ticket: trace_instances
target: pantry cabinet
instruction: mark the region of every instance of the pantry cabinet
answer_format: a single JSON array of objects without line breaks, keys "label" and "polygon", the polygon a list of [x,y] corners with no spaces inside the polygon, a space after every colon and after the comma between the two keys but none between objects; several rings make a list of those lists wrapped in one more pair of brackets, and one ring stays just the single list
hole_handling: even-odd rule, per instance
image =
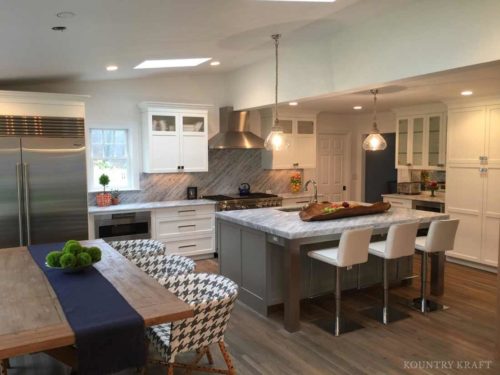
[{"label": "pantry cabinet", "polygon": [[143,127],[143,169],[145,173],[208,172],[208,109],[197,106],[185,106],[157,103],[141,103]]},{"label": "pantry cabinet", "polygon": [[500,216],[500,152],[497,146],[500,142],[500,101],[496,103],[464,107],[460,106],[450,106],[448,117],[449,122],[446,208],[451,217],[459,219],[460,223],[454,249],[448,252],[448,256],[489,266],[496,267],[498,263],[498,256]]},{"label": "pantry cabinet", "polygon": [[[314,116],[280,116],[280,121],[279,123],[283,130],[284,136],[284,140],[290,147],[279,151],[274,151],[262,150],[262,167],[265,169],[291,169],[298,168],[303,169],[316,167],[316,121]],[[269,133],[274,123],[274,115],[269,111],[261,112],[262,130],[262,136],[265,138]]]},{"label": "pantry cabinet", "polygon": [[412,169],[445,170],[446,141],[446,123],[444,113],[427,113],[416,115],[406,115],[398,117],[397,122],[396,155],[396,168],[401,169]]}]

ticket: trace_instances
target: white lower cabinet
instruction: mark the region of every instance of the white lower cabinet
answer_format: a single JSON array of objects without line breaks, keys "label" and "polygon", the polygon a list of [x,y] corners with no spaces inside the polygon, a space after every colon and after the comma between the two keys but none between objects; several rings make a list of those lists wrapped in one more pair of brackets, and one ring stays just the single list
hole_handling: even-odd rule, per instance
[{"label": "white lower cabinet", "polygon": [[154,210],[152,220],[152,237],[155,239],[164,243],[168,254],[174,254],[199,257],[197,256],[210,257],[215,253],[215,211],[213,205],[189,205],[191,206],[174,207]]}]

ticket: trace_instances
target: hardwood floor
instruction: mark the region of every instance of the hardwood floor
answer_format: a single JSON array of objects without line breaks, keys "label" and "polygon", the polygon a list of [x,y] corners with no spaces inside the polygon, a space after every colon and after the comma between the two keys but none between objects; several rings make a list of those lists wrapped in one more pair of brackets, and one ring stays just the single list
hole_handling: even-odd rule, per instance
[{"label": "hardwood floor", "polygon": [[[373,288],[360,292],[345,293],[342,303],[343,310],[349,318],[363,324],[366,328],[334,338],[311,323],[315,318],[333,316],[333,295],[303,302],[301,318],[302,330],[292,335],[282,328],[282,313],[278,311],[265,319],[238,302],[225,337],[238,374],[303,374],[307,375],[324,374],[378,374],[382,375],[399,374],[500,374],[500,368],[496,362],[482,362],[488,368],[478,369],[471,367],[480,365],[481,361],[495,361],[496,275],[458,265],[446,263],[446,293],[440,301],[451,307],[447,311],[432,313],[425,316],[401,306],[397,307],[410,313],[411,318],[385,326],[365,318],[361,311],[381,302],[381,288]],[[42,353],[12,359],[9,374],[69,374],[69,370]],[[391,289],[390,301],[396,307],[398,299],[418,296],[418,278],[411,287],[399,287]],[[217,272],[217,264],[215,260],[199,261],[197,271],[202,272]],[[212,350],[216,365],[223,368],[224,362],[215,345]],[[165,369],[159,366],[149,366],[148,374],[165,374]],[[416,273],[420,268],[419,257],[415,257]],[[134,371],[126,371],[121,374],[134,374]],[[177,370],[175,374],[183,374],[183,370]]]}]

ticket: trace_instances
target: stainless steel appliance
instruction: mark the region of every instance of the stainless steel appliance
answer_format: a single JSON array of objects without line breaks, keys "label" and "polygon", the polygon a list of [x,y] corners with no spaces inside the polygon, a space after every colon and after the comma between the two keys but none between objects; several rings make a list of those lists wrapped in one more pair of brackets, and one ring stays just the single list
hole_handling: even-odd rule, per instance
[{"label": "stainless steel appliance", "polygon": [[147,239],[151,238],[151,213],[147,210],[142,212],[132,212],[109,214],[95,215],[94,218],[95,238],[101,238],[108,241],[113,241],[139,239]]},{"label": "stainless steel appliance", "polygon": [[74,118],[26,116],[0,116],[0,248],[63,241],[70,239],[84,240],[88,238],[86,163],[85,155],[84,118]]},{"label": "stainless steel appliance", "polygon": [[214,149],[260,149],[264,148],[264,140],[250,131],[250,112],[246,111],[233,111],[233,107],[224,107],[220,109],[220,132],[214,136],[209,141],[209,148]]},{"label": "stainless steel appliance", "polygon": [[399,194],[416,195],[421,193],[421,183],[419,182],[402,182],[397,184],[397,193]]},{"label": "stainless steel appliance", "polygon": [[282,198],[276,195],[264,193],[248,193],[250,194],[245,196],[233,195],[215,195],[205,196],[202,198],[217,201],[216,208],[217,211],[224,211],[259,208],[270,207],[278,207],[282,206]]},{"label": "stainless steel appliance", "polygon": [[435,212],[444,213],[445,211],[445,204],[443,203],[438,202],[420,201],[415,201],[414,206],[415,209],[418,210],[428,211]]}]

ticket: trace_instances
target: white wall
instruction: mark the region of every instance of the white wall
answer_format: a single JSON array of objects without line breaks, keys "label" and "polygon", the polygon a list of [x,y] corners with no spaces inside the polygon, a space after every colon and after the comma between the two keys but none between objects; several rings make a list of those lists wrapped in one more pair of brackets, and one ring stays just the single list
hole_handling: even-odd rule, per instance
[{"label": "white wall", "polygon": [[[281,55],[280,82],[280,101],[285,101],[361,89],[401,79],[500,59],[500,49],[496,48],[500,43],[500,29],[497,24],[500,11],[500,0],[419,0],[415,1],[402,1],[387,11],[348,27],[340,32],[321,41],[294,44],[283,35]],[[232,102],[235,108],[248,108],[266,105],[273,101],[273,59],[241,68],[228,76]]]},{"label": "white wall", "polygon": [[[318,115],[317,120],[319,137],[323,134],[351,134],[351,167],[349,179],[351,188],[350,199],[359,201],[362,200],[364,179],[363,160],[364,156],[362,146],[363,135],[368,134],[372,126],[372,114],[346,115],[341,115],[324,112]],[[377,122],[379,129],[382,133],[390,133],[396,131],[396,117],[394,113],[390,112],[384,112],[377,115]]]},{"label": "white wall", "polygon": [[132,142],[131,149],[136,189],[139,185],[139,173],[142,169],[141,126],[140,112],[137,104],[143,101],[159,101],[181,103],[207,104],[213,105],[213,109],[209,111],[208,129],[210,137],[218,132],[219,126],[219,107],[227,104],[224,77],[217,75],[162,75],[149,78],[122,80],[94,81],[76,81],[30,84],[2,85],[1,89],[14,90],[65,93],[91,95],[86,104],[86,127],[117,127],[130,129]]}]

